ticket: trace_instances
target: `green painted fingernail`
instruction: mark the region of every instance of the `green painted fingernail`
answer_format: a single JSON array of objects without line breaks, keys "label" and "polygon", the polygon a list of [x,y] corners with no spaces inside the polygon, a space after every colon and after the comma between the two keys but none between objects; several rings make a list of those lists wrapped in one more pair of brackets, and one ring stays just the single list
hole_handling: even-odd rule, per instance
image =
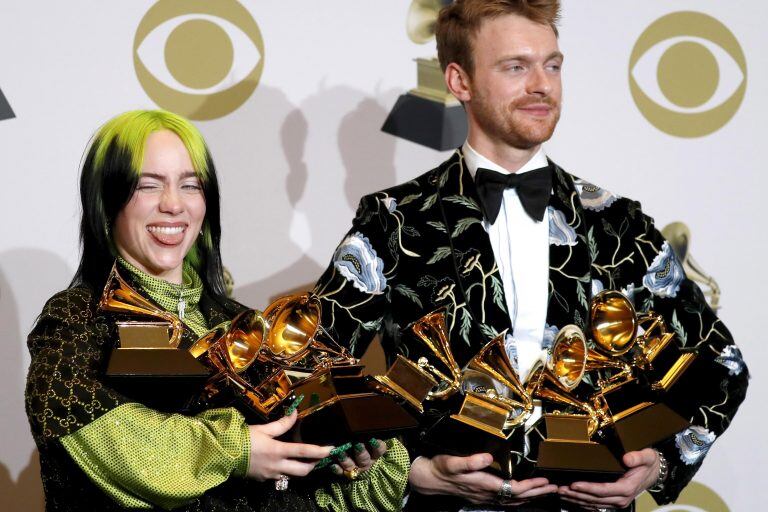
[{"label": "green painted fingernail", "polygon": [[296,397],[289,407],[285,409],[285,416],[289,416],[290,415],[296,410],[303,400],[305,395],[301,394],[300,395]]},{"label": "green painted fingernail", "polygon": [[346,456],[345,452],[351,448],[352,447],[352,443],[346,443],[344,444],[339,446],[330,451],[330,455],[333,456],[341,456],[342,461]]},{"label": "green painted fingernail", "polygon": [[355,454],[359,454],[363,452],[365,449],[365,445],[364,447],[363,443],[358,442],[353,445],[353,449]]},{"label": "green painted fingernail", "polygon": [[316,463],[314,469],[321,469],[327,466],[332,463],[332,461],[331,457],[325,457]]},{"label": "green painted fingernail", "polygon": [[371,438],[368,442],[368,443],[371,447],[375,449],[376,448],[379,446],[379,441],[375,438]]},{"label": "green painted fingernail", "polygon": [[333,474],[337,475],[341,475],[343,474],[343,470],[342,469],[339,465],[335,464],[333,464],[330,466],[330,470]]}]

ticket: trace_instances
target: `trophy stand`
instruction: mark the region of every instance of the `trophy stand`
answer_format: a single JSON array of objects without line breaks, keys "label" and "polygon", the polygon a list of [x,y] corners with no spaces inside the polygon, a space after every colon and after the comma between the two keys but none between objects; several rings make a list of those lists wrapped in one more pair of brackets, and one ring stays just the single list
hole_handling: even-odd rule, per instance
[{"label": "trophy stand", "polygon": [[584,415],[564,414],[543,414],[546,431],[546,438],[538,444],[538,458],[534,475],[547,477],[550,482],[560,485],[582,480],[596,482],[616,481],[626,470],[607,446],[590,440],[589,431],[590,418]]}]

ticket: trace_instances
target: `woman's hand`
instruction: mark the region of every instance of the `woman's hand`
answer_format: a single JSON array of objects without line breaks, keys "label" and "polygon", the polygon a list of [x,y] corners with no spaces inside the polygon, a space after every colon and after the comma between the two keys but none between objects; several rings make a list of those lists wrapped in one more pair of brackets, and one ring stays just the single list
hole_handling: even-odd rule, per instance
[{"label": "woman's hand", "polygon": [[250,461],[247,476],[262,481],[273,479],[278,479],[281,475],[299,477],[307,476],[319,460],[329,455],[333,447],[280,441],[275,439],[290,430],[296,422],[297,414],[294,410],[290,415],[270,423],[250,426]]},{"label": "woman's hand", "polygon": [[387,452],[387,445],[383,441],[376,439],[371,439],[368,446],[359,442],[352,445],[350,449],[335,456],[336,462],[330,466],[330,471],[339,476],[345,472],[353,472],[356,467],[358,472],[364,471],[370,468],[376,460]]},{"label": "woman's hand", "polygon": [[615,482],[605,483],[575,482],[569,486],[561,486],[558,491],[564,500],[586,507],[618,509],[627,507],[641,493],[655,484],[659,474],[659,457],[658,452],[650,447],[642,450],[626,453],[623,458],[624,464],[630,469]]},{"label": "woman's hand", "polygon": [[[493,462],[491,455],[486,453],[463,457],[444,455],[438,455],[432,458],[418,457],[412,464],[409,481],[413,489],[422,494],[441,494],[457,496],[476,504],[499,503],[499,493],[505,480],[483,470]],[[520,505],[533,498],[556,492],[557,486],[549,483],[546,478],[535,478],[519,481],[509,480],[512,496],[503,500],[503,505],[508,506]]]}]

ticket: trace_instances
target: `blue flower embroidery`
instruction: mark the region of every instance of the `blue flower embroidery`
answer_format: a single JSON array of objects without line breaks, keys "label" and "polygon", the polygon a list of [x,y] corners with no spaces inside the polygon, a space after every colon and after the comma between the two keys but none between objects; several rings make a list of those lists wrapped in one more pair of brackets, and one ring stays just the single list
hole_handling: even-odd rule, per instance
[{"label": "blue flower embroidery", "polygon": [[542,349],[544,349],[549,353],[550,353],[555,337],[560,330],[557,326],[545,324],[542,343]]},{"label": "blue flower embroidery", "polygon": [[604,290],[604,286],[600,280],[596,279],[592,279],[591,284],[591,297],[593,297]]},{"label": "blue flower embroidery", "polygon": [[573,246],[577,244],[576,232],[567,222],[565,216],[562,212],[551,207],[548,207],[550,216],[549,227],[549,240],[551,245],[562,246]]},{"label": "blue flower embroidery", "polygon": [[397,201],[395,198],[391,197],[386,197],[382,199],[381,200],[381,201],[390,213],[394,212],[396,209],[398,205],[397,206]]},{"label": "blue flower embroidery", "polygon": [[727,368],[730,376],[739,375],[744,370],[745,364],[740,349],[734,345],[727,345],[720,355],[715,360]]},{"label": "blue flower embroidery", "polygon": [[358,231],[347,237],[339,246],[334,254],[333,261],[335,268],[349,281],[353,283],[354,287],[363,292],[376,295],[383,293],[387,285],[387,281],[383,273],[384,264],[371,245],[368,239]]},{"label": "blue flower embroidery", "polygon": [[675,441],[679,451],[681,460],[687,465],[693,465],[700,461],[706,454],[714,442],[716,438],[715,434],[703,427],[694,425],[675,435]]},{"label": "blue flower embroidery", "polygon": [[617,196],[606,190],[587,182],[583,182],[580,197],[582,205],[586,210],[601,211],[608,207],[616,201]]},{"label": "blue flower embroidery", "polygon": [[685,276],[684,270],[678,262],[669,243],[665,241],[660,252],[654,259],[651,265],[648,269],[643,279],[643,284],[647,288],[654,294],[660,297],[675,297]]}]

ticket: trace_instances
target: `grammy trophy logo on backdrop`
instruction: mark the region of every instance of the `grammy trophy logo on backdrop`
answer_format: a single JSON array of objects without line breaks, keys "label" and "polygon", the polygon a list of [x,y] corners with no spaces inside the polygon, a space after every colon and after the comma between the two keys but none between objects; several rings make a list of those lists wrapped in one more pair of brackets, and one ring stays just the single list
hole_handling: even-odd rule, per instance
[{"label": "grammy trophy logo on backdrop", "polygon": [[159,0],[145,14],[136,31],[133,48],[133,60],[138,79],[146,93],[158,106],[196,120],[208,120],[223,117],[240,107],[252,94],[259,82],[264,66],[264,44],[259,26],[245,7],[236,0],[218,0],[214,2],[202,0]]},{"label": "grammy trophy logo on backdrop", "polygon": [[662,506],[658,506],[648,494],[644,493],[637,501],[637,512],[730,512],[729,508],[723,500],[711,489],[705,485],[698,482],[691,482],[682,492],[676,503]]},{"label": "grammy trophy logo on backdrop", "polygon": [[685,11],[668,14],[656,20],[641,34],[632,51],[629,64],[629,80],[632,97],[644,117],[659,130],[671,135],[688,138],[701,137],[713,133],[728,123],[740,107],[747,87],[747,64],[742,48],[733,33],[717,19],[699,12]]},{"label": "grammy trophy logo on backdrop", "polygon": [[0,121],[7,119],[10,119],[16,117],[8,101],[0,88]]}]

